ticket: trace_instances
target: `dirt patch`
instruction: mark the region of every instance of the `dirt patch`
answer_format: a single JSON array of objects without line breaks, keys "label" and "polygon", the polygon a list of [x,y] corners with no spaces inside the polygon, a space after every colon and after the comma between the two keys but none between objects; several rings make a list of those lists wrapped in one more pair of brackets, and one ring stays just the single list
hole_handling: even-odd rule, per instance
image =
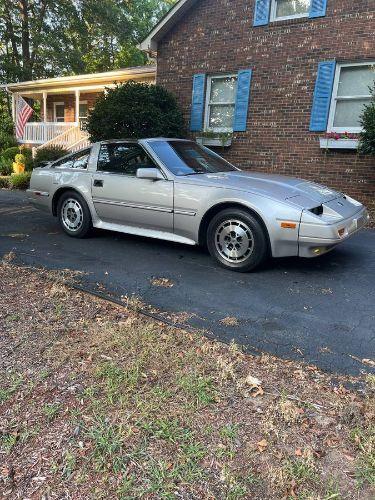
[{"label": "dirt patch", "polygon": [[346,389],[348,382],[357,383],[357,379],[330,377],[315,368],[265,355],[254,357],[243,353],[239,347],[211,341],[198,333],[189,333],[140,316],[129,308],[118,307],[67,287],[63,279],[56,274],[43,275],[8,264],[0,265],[0,492],[4,498],[72,498],[76,499],[125,498],[238,498],[268,499],[297,497],[303,499],[374,498],[374,460],[375,378],[370,376],[361,380],[364,390],[360,393]]}]

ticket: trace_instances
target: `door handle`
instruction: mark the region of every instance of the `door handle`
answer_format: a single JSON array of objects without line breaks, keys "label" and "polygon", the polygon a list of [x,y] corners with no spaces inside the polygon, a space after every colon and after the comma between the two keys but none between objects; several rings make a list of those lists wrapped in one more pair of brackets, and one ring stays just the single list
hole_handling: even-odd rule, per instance
[{"label": "door handle", "polygon": [[99,179],[94,179],[94,184],[93,182],[94,187],[103,187],[104,183],[104,181]]}]

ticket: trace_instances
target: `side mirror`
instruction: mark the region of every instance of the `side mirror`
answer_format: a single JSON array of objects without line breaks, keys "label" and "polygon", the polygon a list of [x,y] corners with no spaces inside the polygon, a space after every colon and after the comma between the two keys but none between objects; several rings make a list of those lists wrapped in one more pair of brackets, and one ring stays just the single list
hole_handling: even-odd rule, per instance
[{"label": "side mirror", "polygon": [[136,174],[137,178],[143,179],[147,179],[155,181],[160,180],[164,180],[164,177],[160,170],[156,168],[138,168]]}]

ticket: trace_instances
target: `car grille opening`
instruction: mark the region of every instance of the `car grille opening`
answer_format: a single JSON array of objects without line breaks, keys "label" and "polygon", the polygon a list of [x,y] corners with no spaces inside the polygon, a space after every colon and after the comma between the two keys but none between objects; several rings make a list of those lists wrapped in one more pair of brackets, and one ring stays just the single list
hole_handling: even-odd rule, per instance
[{"label": "car grille opening", "polygon": [[309,209],[309,211],[316,215],[318,215],[318,216],[323,214],[323,207],[321,204],[320,206],[312,208],[313,209]]}]

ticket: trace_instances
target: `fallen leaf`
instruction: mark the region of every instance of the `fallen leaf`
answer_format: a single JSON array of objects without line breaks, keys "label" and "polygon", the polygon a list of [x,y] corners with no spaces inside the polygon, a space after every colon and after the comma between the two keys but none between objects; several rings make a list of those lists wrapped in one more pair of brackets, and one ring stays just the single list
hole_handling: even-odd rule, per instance
[{"label": "fallen leaf", "polygon": [[370,359],[362,359],[362,363],[370,366],[375,367],[375,361]]},{"label": "fallen leaf", "polygon": [[257,378],[250,375],[248,375],[245,380],[245,383],[252,388],[256,388],[260,386],[261,386],[262,382]]},{"label": "fallen leaf", "polygon": [[263,396],[264,394],[264,390],[260,386],[251,392],[251,396],[255,398],[255,397],[259,396]]},{"label": "fallen leaf", "polygon": [[257,443],[258,451],[261,452],[261,453],[265,451],[268,446],[268,442],[264,439],[263,439]]},{"label": "fallen leaf", "polygon": [[302,450],[299,448],[298,447],[295,451],[295,456],[297,456],[301,457],[303,454]]},{"label": "fallen leaf", "polygon": [[237,319],[238,318],[232,317],[226,317],[220,320],[220,322],[226,326],[237,326],[239,323]]}]

